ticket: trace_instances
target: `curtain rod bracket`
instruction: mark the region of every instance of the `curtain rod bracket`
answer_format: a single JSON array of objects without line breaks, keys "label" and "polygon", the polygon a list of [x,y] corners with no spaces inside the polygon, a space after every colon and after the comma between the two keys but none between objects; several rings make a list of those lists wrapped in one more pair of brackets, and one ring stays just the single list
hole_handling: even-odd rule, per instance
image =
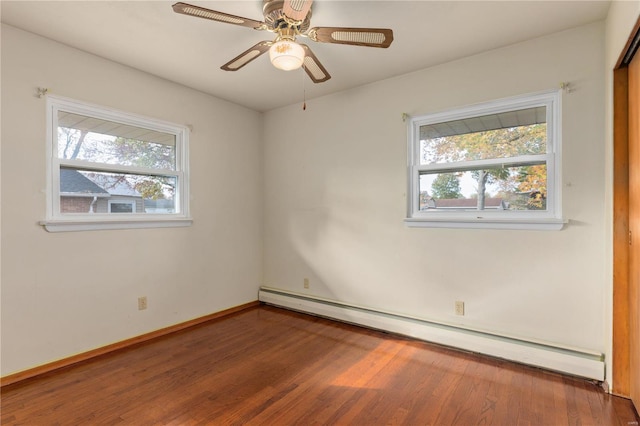
[{"label": "curtain rod bracket", "polygon": [[572,86],[571,86],[570,82],[561,82],[560,84],[560,88],[567,93],[571,93],[573,90]]},{"label": "curtain rod bracket", "polygon": [[49,89],[48,88],[44,88],[38,87],[36,93],[36,97],[41,98],[47,94]]}]

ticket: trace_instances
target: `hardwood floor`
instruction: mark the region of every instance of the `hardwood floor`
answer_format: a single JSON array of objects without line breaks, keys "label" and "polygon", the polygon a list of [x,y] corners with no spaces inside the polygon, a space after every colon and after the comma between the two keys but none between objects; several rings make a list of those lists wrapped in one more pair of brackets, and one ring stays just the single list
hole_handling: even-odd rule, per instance
[{"label": "hardwood floor", "polygon": [[637,425],[639,420],[628,400],[608,395],[593,383],[478,355],[460,352],[422,342],[266,306],[260,306],[186,330],[12,385],[3,387],[1,395],[2,425],[197,425],[201,424],[306,425],[326,424],[377,425],[397,424],[414,425]]}]

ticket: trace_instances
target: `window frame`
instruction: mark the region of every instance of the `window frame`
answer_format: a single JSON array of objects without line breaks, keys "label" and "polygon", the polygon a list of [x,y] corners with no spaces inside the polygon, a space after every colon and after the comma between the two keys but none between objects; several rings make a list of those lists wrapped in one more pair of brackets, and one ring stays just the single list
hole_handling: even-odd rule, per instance
[{"label": "window frame", "polygon": [[[567,223],[562,217],[561,160],[561,90],[554,90],[491,101],[410,118],[408,125],[408,188],[406,225],[410,227],[466,228],[557,230],[559,230]],[[546,106],[547,134],[547,148],[545,154],[526,155],[515,157],[420,165],[420,127],[440,123],[520,110],[540,106]],[[493,211],[484,210],[452,211],[420,211],[420,175],[426,172],[438,173],[469,170],[473,167],[496,165],[512,166],[527,165],[528,161],[538,161],[544,159],[547,169],[547,208],[543,211],[528,210],[518,211],[511,210]]]},{"label": "window frame", "polygon": [[[189,226],[193,223],[189,213],[189,160],[188,155],[189,131],[187,127],[164,121],[68,98],[48,94],[46,98],[47,191],[47,199],[46,220],[39,222],[49,232],[81,231],[92,230],[177,227]],[[171,134],[175,136],[175,170],[161,169],[148,169],[132,166],[106,164],[74,159],[62,159],[58,157],[58,111],[72,113],[123,124]],[[98,172],[127,173],[168,176],[177,178],[175,201],[177,213],[154,214],[128,213],[119,214],[107,213],[60,213],[60,169],[65,167],[80,170],[89,170]]]}]

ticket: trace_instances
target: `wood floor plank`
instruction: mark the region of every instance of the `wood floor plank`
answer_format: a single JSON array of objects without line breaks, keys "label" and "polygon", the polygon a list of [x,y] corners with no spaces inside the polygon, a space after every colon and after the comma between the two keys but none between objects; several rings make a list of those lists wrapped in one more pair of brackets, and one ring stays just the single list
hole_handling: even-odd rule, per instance
[{"label": "wood floor plank", "polygon": [[629,401],[606,394],[594,383],[504,361],[267,306],[260,306],[37,377],[1,388],[1,425],[294,425],[553,425],[576,424],[628,425],[639,420]]}]

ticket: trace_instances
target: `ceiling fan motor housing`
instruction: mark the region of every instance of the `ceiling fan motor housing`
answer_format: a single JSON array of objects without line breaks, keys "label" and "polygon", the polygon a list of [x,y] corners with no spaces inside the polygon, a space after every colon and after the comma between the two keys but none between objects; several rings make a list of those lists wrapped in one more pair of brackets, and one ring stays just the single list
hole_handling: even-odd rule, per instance
[{"label": "ceiling fan motor housing", "polygon": [[247,27],[256,30],[265,30],[276,34],[275,40],[264,40],[257,43],[221,67],[224,71],[237,71],[268,51],[273,65],[281,69],[288,70],[302,67],[314,83],[321,83],[332,78],[308,45],[296,42],[296,36],[305,37],[315,42],[382,48],[389,47],[393,39],[393,30],[384,28],[320,27],[310,28],[312,0],[263,0],[263,9],[264,21],[259,21],[180,2],[172,5],[174,12],[203,19]]},{"label": "ceiling fan motor housing", "polygon": [[312,14],[310,10],[303,21],[293,26],[291,24],[291,20],[286,18],[283,11],[284,0],[264,0],[263,5],[263,13],[265,22],[269,31],[276,32],[280,29],[291,27],[298,33],[304,33],[309,29],[311,16]]}]

